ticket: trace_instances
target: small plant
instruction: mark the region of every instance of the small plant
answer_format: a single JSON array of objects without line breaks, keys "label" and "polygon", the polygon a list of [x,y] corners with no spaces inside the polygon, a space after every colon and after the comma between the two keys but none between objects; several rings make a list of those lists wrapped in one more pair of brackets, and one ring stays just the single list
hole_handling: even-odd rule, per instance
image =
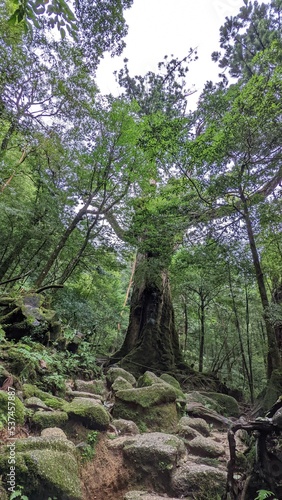
[{"label": "small plant", "polygon": [[12,492],[9,500],[15,500],[13,499],[22,500],[29,500],[27,496],[23,494],[23,486],[18,486],[16,490]]},{"label": "small plant", "polygon": [[172,464],[165,463],[167,462],[160,461],[158,465],[159,465],[159,469],[162,471],[170,470],[174,467],[173,466]]},{"label": "small plant", "polygon": [[83,461],[89,461],[93,459],[95,455],[95,447],[97,443],[99,432],[97,431],[90,431],[88,434],[87,439],[87,443],[84,447],[82,454],[82,457]]},{"label": "small plant", "polygon": [[271,497],[271,500],[278,500],[275,496],[271,491],[265,490],[261,489],[263,490],[258,490],[257,493],[258,494],[255,500],[265,500]]}]

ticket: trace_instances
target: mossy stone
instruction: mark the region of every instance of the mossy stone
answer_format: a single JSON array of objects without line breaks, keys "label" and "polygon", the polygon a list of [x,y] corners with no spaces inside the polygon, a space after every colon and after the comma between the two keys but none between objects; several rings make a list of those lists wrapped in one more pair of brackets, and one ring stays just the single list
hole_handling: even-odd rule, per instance
[{"label": "mossy stone", "polygon": [[[17,471],[17,482],[23,486],[25,494],[28,495],[29,500],[38,500],[38,498],[44,500],[55,497],[61,500],[81,500],[82,496],[80,489],[79,471],[77,457],[77,453],[75,445],[66,439],[55,439],[51,437],[36,437],[25,439],[20,439],[16,441]],[[9,453],[6,446],[6,452],[0,458],[0,473],[2,473],[4,482],[6,481],[6,475],[9,471],[8,459]]]},{"label": "mossy stone", "polygon": [[68,415],[67,413],[63,411],[56,410],[52,412],[48,411],[36,411],[34,415],[31,418],[31,422],[37,427],[41,429],[44,429],[50,427],[63,427],[64,425],[68,420]]},{"label": "mossy stone", "polygon": [[187,427],[194,429],[201,434],[207,438],[210,434],[210,429],[208,424],[204,419],[200,418],[194,418],[185,416],[180,419],[178,423],[178,428],[180,432],[182,428],[183,430]]},{"label": "mossy stone", "polygon": [[65,400],[61,398],[55,396],[47,392],[43,391],[36,386],[31,384],[23,384],[22,389],[24,398],[37,397],[39,398],[49,407],[56,410],[59,409],[63,409],[65,402]]},{"label": "mossy stone", "polygon": [[236,417],[240,416],[239,415],[239,409],[238,402],[231,396],[224,394],[213,392],[201,392],[201,394],[216,402],[220,407],[217,411],[223,415],[227,417],[231,416]]},{"label": "mossy stone", "polygon": [[74,420],[79,421],[87,428],[92,429],[105,430],[108,426],[110,422],[109,414],[103,406],[103,405],[93,399],[87,398],[75,398],[71,403],[65,403],[64,409],[68,415],[70,419]]},{"label": "mossy stone", "polygon": [[78,464],[76,458],[70,453],[63,453],[47,449],[45,450],[34,450],[27,452],[17,454],[17,477],[24,489],[28,494],[29,500],[38,500],[38,498],[45,500],[51,497],[61,498],[59,500],[81,500],[82,496],[80,486]]},{"label": "mossy stone", "polygon": [[179,382],[172,376],[167,373],[163,373],[160,377],[160,379],[161,379],[168,383],[176,388],[181,390],[181,387]]},{"label": "mossy stone", "polygon": [[25,417],[25,408],[23,404],[17,396],[11,396],[15,393],[11,391],[7,392],[5,391],[0,391],[0,422],[6,422],[8,418],[8,412],[14,412],[15,423],[21,425],[24,423]]},{"label": "mossy stone", "polygon": [[134,376],[129,372],[119,367],[110,367],[106,374],[106,379],[111,386],[118,376],[122,377],[132,384],[133,386],[136,385],[136,380]]},{"label": "mossy stone", "polygon": [[152,386],[134,389],[130,389],[117,392],[113,413],[114,418],[121,418],[134,421],[142,432],[146,429],[164,431],[172,431],[176,426],[178,418],[177,413],[177,409],[175,401],[175,394],[173,389],[160,384],[156,384]]},{"label": "mossy stone", "polygon": [[106,387],[104,381],[100,379],[96,380],[87,381],[83,380],[76,380],[75,383],[75,390],[82,392],[86,392],[99,395],[104,395],[106,391]]},{"label": "mossy stone", "polygon": [[112,385],[111,389],[115,392],[122,390],[128,389],[132,389],[133,387],[131,383],[122,377],[120,376],[116,378]]},{"label": "mossy stone", "polygon": [[155,384],[162,384],[167,387],[167,386],[173,388],[173,389],[175,393],[175,397],[181,399],[185,399],[184,393],[182,392],[181,388],[176,387],[175,384],[172,384],[159,377],[152,372],[148,371],[146,371],[143,375],[139,377],[137,384],[138,387],[147,387],[151,386]]},{"label": "mossy stone", "polygon": [[164,384],[156,384],[149,386],[123,390],[117,392],[116,397],[117,399],[127,403],[133,403],[137,404],[143,408],[148,408],[155,405],[174,402],[176,400],[176,396],[175,391],[173,387],[167,384],[163,383]]}]

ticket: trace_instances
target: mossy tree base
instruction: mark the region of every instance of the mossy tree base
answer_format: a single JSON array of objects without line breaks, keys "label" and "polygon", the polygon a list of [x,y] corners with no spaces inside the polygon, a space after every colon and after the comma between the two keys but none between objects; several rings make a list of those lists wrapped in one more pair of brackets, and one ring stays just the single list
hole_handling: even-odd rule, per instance
[{"label": "mossy tree base", "polygon": [[174,314],[170,291],[169,281],[167,272],[157,267],[157,259],[140,256],[138,264],[136,268],[133,292],[131,302],[129,324],[126,336],[121,349],[112,356],[110,364],[118,362],[120,366],[137,376],[149,369],[155,372],[174,372],[183,365],[178,336],[175,329]]}]

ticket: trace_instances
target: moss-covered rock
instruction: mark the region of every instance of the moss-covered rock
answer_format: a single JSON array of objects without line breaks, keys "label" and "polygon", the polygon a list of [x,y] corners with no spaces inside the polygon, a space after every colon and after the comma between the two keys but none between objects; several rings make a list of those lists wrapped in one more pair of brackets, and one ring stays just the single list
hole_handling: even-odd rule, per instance
[{"label": "moss-covered rock", "polygon": [[156,432],[136,436],[133,440],[131,439],[129,443],[124,445],[123,452],[125,459],[129,460],[131,465],[141,477],[146,485],[146,481],[149,477],[152,484],[160,491],[167,491],[169,487],[170,478],[173,469],[178,466],[181,459],[185,457],[186,453],[185,447],[183,441],[174,435],[167,434]]},{"label": "moss-covered rock", "polygon": [[133,420],[142,432],[148,428],[151,430],[172,431],[175,427],[178,421],[175,392],[173,387],[165,384],[155,384],[155,385],[133,389],[122,390],[117,392],[113,412],[114,418],[122,418],[128,420]]},{"label": "moss-covered rock", "polygon": [[182,436],[181,430],[186,428],[187,427],[194,429],[201,434],[207,438],[210,434],[210,430],[209,426],[205,420],[201,418],[195,418],[184,416],[179,420],[178,425],[178,430]]},{"label": "moss-covered rock", "polygon": [[131,383],[132,387],[136,385],[136,380],[134,376],[130,373],[122,368],[118,367],[110,367],[106,374],[106,380],[111,386],[116,379],[116,378],[121,377],[122,377]]},{"label": "moss-covered rock", "polygon": [[176,388],[181,390],[181,387],[179,382],[172,376],[166,373],[164,373],[160,376],[160,380],[161,379],[168,383]]},{"label": "moss-covered rock", "polygon": [[106,386],[104,381],[100,379],[96,380],[87,381],[83,380],[76,380],[74,385],[76,391],[91,393],[95,395],[105,395],[106,391]]},{"label": "moss-covered rock", "polygon": [[[48,341],[57,339],[60,332],[60,324],[57,315],[55,311],[44,307],[44,296],[37,293],[31,293],[29,292],[25,294],[20,294],[11,301],[7,301],[5,309],[4,308],[2,319],[6,325],[2,325],[8,339],[13,339],[20,340],[24,335],[46,344]],[[8,319],[5,321],[5,317]]]},{"label": "moss-covered rock", "polygon": [[63,427],[64,425],[68,420],[68,415],[66,412],[58,410],[54,410],[53,412],[41,411],[36,411],[32,417],[31,418],[31,422],[32,424],[40,429],[44,429],[50,427]]},{"label": "moss-covered rock", "polygon": [[30,384],[23,384],[22,389],[23,393],[23,397],[27,399],[31,397],[35,397],[40,398],[40,400],[44,402],[45,405],[51,408],[56,410],[61,409],[63,409],[65,402],[65,400],[61,398],[55,396],[47,392],[40,390],[37,386]]},{"label": "moss-covered rock", "polygon": [[[148,387],[157,384],[162,384],[167,387],[167,386],[172,387],[175,393],[175,397],[181,399],[185,400],[185,396],[180,387],[179,388],[174,384],[172,384],[163,379],[164,378],[159,377],[152,372],[148,371],[146,371],[143,375],[139,377],[137,384],[138,387]],[[175,382],[177,382],[176,379]]]},{"label": "moss-covered rock", "polygon": [[110,418],[108,413],[101,403],[96,400],[88,398],[75,398],[71,403],[65,403],[64,409],[67,414],[71,420],[80,421],[86,428],[92,429],[105,430],[108,426],[110,422]]},{"label": "moss-covered rock", "polygon": [[112,385],[111,389],[115,392],[122,390],[128,389],[132,389],[133,387],[131,383],[122,377],[120,376],[116,378]]},{"label": "moss-covered rock", "polygon": [[124,435],[134,435],[139,434],[139,430],[136,424],[136,423],[131,420],[119,419],[113,419],[112,424],[116,429],[119,435],[123,436]]},{"label": "moss-covered rock", "polygon": [[57,427],[54,427],[50,428],[46,428],[42,430],[41,435],[42,437],[51,439],[60,440],[67,440],[67,436],[66,435],[62,429]]},{"label": "moss-covered rock", "polygon": [[224,455],[225,452],[224,447],[209,438],[206,438],[200,435],[199,435],[187,443],[188,448],[190,452],[201,457],[216,458]]},{"label": "moss-covered rock", "polygon": [[197,391],[192,391],[185,395],[187,403],[193,403],[195,402],[203,404],[204,406],[217,412],[220,413],[221,409],[220,405],[215,400],[208,397],[208,396],[201,393]]},{"label": "moss-covered rock", "polygon": [[46,410],[50,410],[50,407],[45,404],[41,399],[35,396],[33,396],[27,399],[26,399],[24,403],[26,408],[34,409],[34,411],[38,410],[39,409]]},{"label": "moss-covered rock", "polygon": [[173,493],[174,494],[182,498],[187,496],[190,498],[196,498],[200,500],[214,500],[223,496],[226,486],[226,472],[223,471],[217,468],[202,464],[196,465],[182,463],[178,468],[173,471],[171,484]]},{"label": "moss-covered rock", "polygon": [[218,413],[228,417],[230,416],[237,417],[239,416],[239,409],[238,402],[231,396],[219,393],[213,392],[201,392],[201,396],[202,395],[209,398],[209,400],[215,401],[219,406]]},{"label": "moss-covered rock", "polygon": [[177,399],[173,387],[163,384],[156,384],[146,387],[142,387],[130,389],[119,391],[115,394],[117,399],[127,403],[133,403],[137,404],[143,408],[148,408],[154,405],[173,402]]},{"label": "moss-covered rock", "polygon": [[25,419],[25,408],[23,404],[17,396],[15,396],[13,391],[5,392],[7,391],[0,391],[0,423],[5,424],[8,420],[8,414],[9,412],[14,419],[15,417],[15,423],[22,425]]},{"label": "moss-covered rock", "polygon": [[[79,473],[76,448],[74,444],[65,439],[60,439],[48,436],[24,439],[20,439],[16,441],[16,454],[17,460],[16,464],[17,482],[23,486],[25,492],[28,496],[29,500],[46,500],[51,497],[55,497],[61,500],[81,500]],[[8,464],[8,450],[0,457],[0,472],[3,476],[4,484],[7,480]]]}]

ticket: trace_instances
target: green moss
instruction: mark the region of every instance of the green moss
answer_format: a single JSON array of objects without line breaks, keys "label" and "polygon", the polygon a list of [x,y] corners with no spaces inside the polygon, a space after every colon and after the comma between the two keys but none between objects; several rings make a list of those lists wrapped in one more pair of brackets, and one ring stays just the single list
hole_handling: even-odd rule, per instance
[{"label": "green moss", "polygon": [[80,489],[79,473],[77,461],[72,453],[61,452],[50,449],[40,450],[36,449],[27,452],[17,453],[17,481],[24,487],[24,491],[28,492],[28,496],[29,500],[38,500],[38,498],[46,499],[49,497],[55,497],[61,500],[81,500],[82,497]]},{"label": "green moss", "polygon": [[173,386],[177,389],[181,389],[180,383],[172,376],[166,373],[165,373],[161,375],[160,378],[161,379]]},{"label": "green moss", "polygon": [[118,376],[122,377],[132,384],[132,385],[136,385],[136,380],[134,376],[130,373],[122,368],[118,367],[111,367],[108,371],[106,375],[106,380],[107,378],[108,383],[112,384],[116,379]]},{"label": "green moss", "polygon": [[113,409],[113,414],[114,418],[122,418],[128,420],[133,420],[136,424],[141,432],[145,432],[147,429],[166,432],[167,431],[173,431],[177,424],[177,412],[175,403],[160,404],[149,408],[144,408],[136,404],[129,404],[122,401],[117,401]]},{"label": "green moss", "polygon": [[[0,422],[8,422],[8,412],[10,412],[11,416],[15,418],[15,423],[22,425],[25,419],[25,408],[23,404],[17,396],[12,398],[12,392],[7,393],[6,391],[0,391]],[[14,412],[14,416],[13,414],[12,412]]]},{"label": "green moss", "polygon": [[[156,384],[160,385],[161,384],[167,387],[173,388],[175,395],[175,397],[181,399],[185,399],[185,397],[183,393],[178,382],[174,379],[176,384],[171,384],[172,383],[168,382],[161,377],[159,377],[152,372],[148,371],[147,371],[140,377],[139,377],[137,385],[139,388],[142,387],[148,387]],[[173,378],[168,375],[166,376],[172,379],[173,379]],[[176,387],[176,385],[177,383],[179,387]]]},{"label": "green moss", "polygon": [[76,449],[74,444],[70,441],[66,439],[53,438],[50,436],[46,437],[31,437],[27,439],[20,439],[16,441],[16,451],[17,453],[35,450],[45,450],[52,449],[56,451],[59,451],[63,453],[70,453],[68,452],[76,453]]},{"label": "green moss", "polygon": [[22,389],[24,398],[28,398],[34,396],[40,398],[45,404],[51,408],[56,410],[59,409],[63,409],[65,402],[65,400],[61,398],[54,396],[51,394],[43,391],[34,385],[30,384],[23,384],[23,388]]},{"label": "green moss", "polygon": [[66,412],[62,411],[55,411],[51,412],[47,411],[38,411],[32,416],[31,421],[35,426],[41,429],[42,429],[50,427],[62,427],[68,420],[68,416]]},{"label": "green moss", "polygon": [[120,377],[117,377],[112,385],[112,390],[115,392],[122,390],[129,389],[133,389],[132,384],[122,377],[118,376]]},{"label": "green moss", "polygon": [[160,404],[174,402],[176,399],[175,389],[167,384],[163,383],[161,384],[156,384],[146,387],[142,387],[130,389],[119,391],[116,394],[116,398],[125,402],[137,404],[143,408],[148,408],[155,405]]},{"label": "green moss", "polygon": [[109,414],[103,406],[99,403],[95,402],[95,400],[84,398],[76,398],[70,403],[65,403],[64,409],[67,413],[70,419],[78,420],[79,421],[88,428],[102,430],[107,428],[109,424],[110,420]]},{"label": "green moss", "polygon": [[219,412],[227,417],[230,416],[238,417],[239,415],[239,407],[237,401],[232,397],[228,395],[223,394],[214,392],[207,392],[203,393],[203,391],[201,394],[216,402],[220,407]]}]

